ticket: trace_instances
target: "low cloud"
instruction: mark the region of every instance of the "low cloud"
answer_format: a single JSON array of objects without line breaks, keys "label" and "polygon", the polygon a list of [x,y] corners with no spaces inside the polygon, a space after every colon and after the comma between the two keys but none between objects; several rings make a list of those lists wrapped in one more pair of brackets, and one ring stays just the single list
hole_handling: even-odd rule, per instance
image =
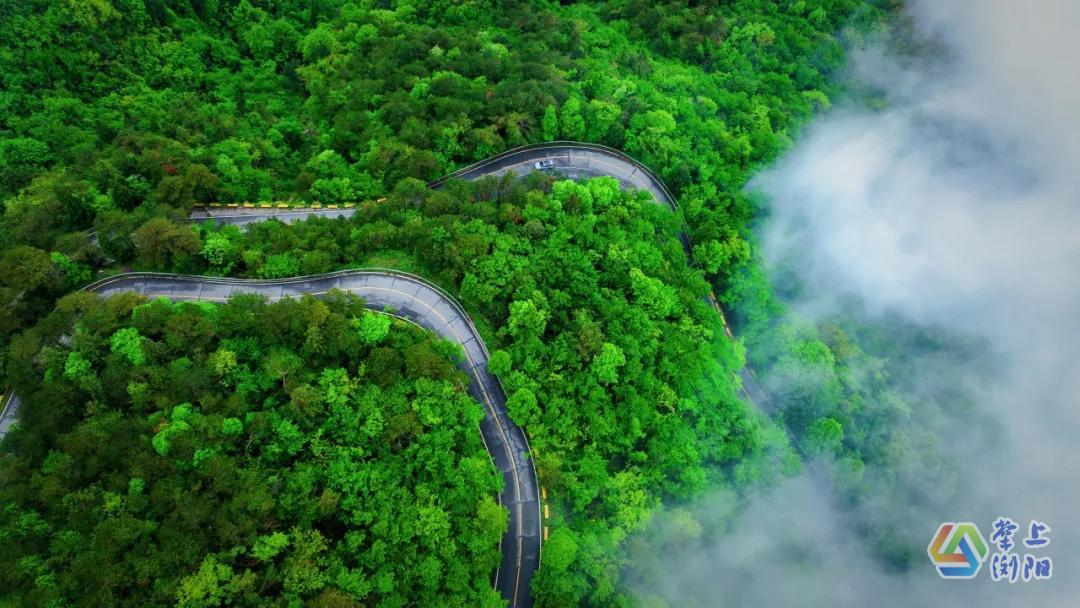
[{"label": "low cloud", "polygon": [[[902,525],[925,524],[914,535],[928,538],[941,520],[972,519],[985,531],[996,514],[1011,516],[1024,526],[1034,517],[1055,526],[1046,554],[1054,557],[1055,579],[1011,585],[991,582],[986,571],[970,584],[939,580],[929,563],[908,573],[887,573],[866,553],[865,542],[805,478],[794,480],[745,506],[736,529],[716,539],[697,540],[665,556],[662,576],[648,583],[649,591],[675,605],[744,606],[943,605],[950,601],[1002,605],[1073,606],[1080,595],[1080,526],[1075,525],[1080,494],[1080,281],[1080,81],[1075,78],[1080,60],[1080,3],[1064,0],[1017,3],[1010,0],[916,0],[908,8],[917,38],[934,44],[932,56],[899,61],[879,47],[857,52],[852,66],[862,83],[881,92],[887,103],[880,111],[853,104],[838,107],[806,129],[795,148],[751,184],[770,201],[771,214],[760,230],[766,259],[776,274],[789,274],[801,287],[789,303],[798,314],[811,319],[829,318],[854,298],[865,317],[881,324],[896,318],[982,342],[997,363],[992,379],[967,369],[969,361],[924,361],[918,379],[930,393],[950,382],[965,383],[978,398],[979,412],[997,422],[1001,435],[965,434],[968,415],[943,407],[939,418],[925,422],[940,433],[941,445],[965,490],[942,509],[924,510],[913,504]],[[695,513],[702,518],[716,505],[706,498]],[[661,517],[653,532],[663,529],[670,514]],[[875,509],[873,495],[860,508]]]}]

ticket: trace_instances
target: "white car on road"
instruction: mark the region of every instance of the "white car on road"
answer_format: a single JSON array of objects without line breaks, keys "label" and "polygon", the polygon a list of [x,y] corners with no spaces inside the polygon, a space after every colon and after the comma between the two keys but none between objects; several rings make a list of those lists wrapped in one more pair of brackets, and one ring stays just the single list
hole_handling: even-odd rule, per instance
[{"label": "white car on road", "polygon": [[555,166],[555,161],[551,159],[545,159],[539,161],[534,164],[535,169],[539,170],[543,170],[551,168]]}]

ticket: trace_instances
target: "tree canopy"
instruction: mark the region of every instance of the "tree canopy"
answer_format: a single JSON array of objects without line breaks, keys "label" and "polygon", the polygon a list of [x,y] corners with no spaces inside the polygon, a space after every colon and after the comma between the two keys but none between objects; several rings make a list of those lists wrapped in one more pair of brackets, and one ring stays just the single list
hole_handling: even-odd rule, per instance
[{"label": "tree canopy", "polygon": [[[496,500],[503,481],[489,460],[476,428],[484,412],[464,391],[465,378],[429,333],[364,309],[355,297],[332,293],[326,302],[308,298],[270,304],[255,296],[238,296],[224,305],[142,302],[136,295],[103,300],[80,293],[66,299],[47,321],[54,330],[75,323],[67,346],[43,325],[31,334],[39,351],[26,364],[19,389],[28,405],[18,429],[5,441],[10,453],[0,464],[0,539],[6,558],[0,562],[0,605],[143,606],[322,606],[399,605],[496,606],[502,602],[489,583],[508,515]],[[398,353],[427,358],[427,366],[407,366]]]}]

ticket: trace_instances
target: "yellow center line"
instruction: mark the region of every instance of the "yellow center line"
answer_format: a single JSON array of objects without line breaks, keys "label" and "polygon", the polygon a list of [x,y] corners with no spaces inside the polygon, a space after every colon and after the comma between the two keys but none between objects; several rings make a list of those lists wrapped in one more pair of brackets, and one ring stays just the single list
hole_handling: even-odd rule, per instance
[{"label": "yellow center line", "polygon": [[512,606],[516,606],[518,602],[518,597],[521,584],[521,558],[523,551],[523,537],[519,534],[516,539],[517,543],[517,564],[515,581],[514,594],[512,604]]}]

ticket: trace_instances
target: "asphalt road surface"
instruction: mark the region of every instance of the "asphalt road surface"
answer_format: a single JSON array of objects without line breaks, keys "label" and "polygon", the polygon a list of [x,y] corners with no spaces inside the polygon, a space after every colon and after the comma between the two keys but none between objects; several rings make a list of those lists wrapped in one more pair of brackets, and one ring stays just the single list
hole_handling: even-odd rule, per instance
[{"label": "asphalt road surface", "polygon": [[314,216],[331,218],[352,216],[356,209],[271,209],[249,208],[204,208],[193,211],[189,219],[196,222],[215,221],[241,226],[253,223],[276,219],[284,223],[289,223],[305,220]]},{"label": "asphalt road surface", "polygon": [[554,142],[514,149],[469,166],[429,183],[433,187],[438,187],[453,178],[471,180],[489,176],[498,176],[508,173],[523,175],[539,170],[535,166],[538,161],[552,161],[551,166],[541,170],[572,179],[606,176],[614,178],[626,189],[636,189],[650,191],[658,202],[674,208],[675,200],[661,180],[642,164],[620,152],[603,146],[573,142]]},{"label": "asphalt road surface", "polygon": [[[513,608],[531,608],[530,582],[540,563],[543,524],[537,479],[524,431],[510,420],[505,407],[505,395],[498,381],[487,370],[488,353],[472,321],[452,297],[419,277],[388,270],[340,272],[285,280],[244,280],[143,273],[129,273],[105,279],[85,288],[105,296],[128,291],[180,301],[224,301],[233,293],[260,293],[271,299],[323,294],[332,289],[341,289],[362,297],[370,309],[382,311],[390,306],[396,315],[462,345],[466,356],[460,365],[471,377],[469,392],[486,409],[480,432],[494,464],[503,474],[504,488],[499,501],[509,509],[509,527],[501,541],[502,562],[494,576],[493,585]],[[537,170],[536,163],[545,159],[553,162],[542,171],[573,179],[606,176],[617,179],[624,189],[648,190],[658,202],[676,209],[676,200],[659,178],[642,164],[615,149],[577,142],[553,142],[510,150],[429,183],[431,188],[438,188],[451,179],[471,180],[508,173],[524,175]],[[213,221],[241,226],[274,218],[287,223],[314,217],[348,217],[356,209],[319,209],[297,210],[226,208],[195,211],[191,221]],[[773,411],[770,401],[748,368],[740,371],[744,396],[769,414]],[[10,427],[21,402],[12,394],[0,414],[0,438]],[[688,255],[693,250],[686,232],[679,236]],[[711,294],[708,300],[723,318],[723,312]],[[725,331],[732,336],[725,319]]]}]

